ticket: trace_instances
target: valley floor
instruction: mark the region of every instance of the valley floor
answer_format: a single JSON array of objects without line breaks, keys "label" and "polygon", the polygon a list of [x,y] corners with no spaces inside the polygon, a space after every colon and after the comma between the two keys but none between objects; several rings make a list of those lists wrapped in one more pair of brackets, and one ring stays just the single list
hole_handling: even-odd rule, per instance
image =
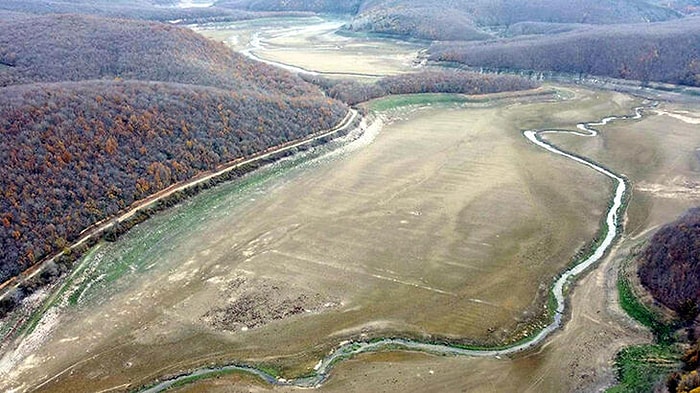
[{"label": "valley floor", "polygon": [[[595,171],[535,146],[522,135],[524,130],[550,128],[576,130],[576,123],[631,113],[643,100],[625,94],[549,85],[557,96],[487,96],[473,102],[429,104],[392,108],[373,113],[363,132],[287,160],[205,192],[139,225],[114,243],[101,243],[88,254],[61,288],[58,297],[30,334],[0,360],[0,389],[18,391],[126,391],[209,364],[244,363],[286,378],[311,374],[318,361],[342,341],[397,336],[488,346],[505,345],[531,335],[545,324],[551,282],[597,234],[612,194],[612,182]],[[597,391],[614,383],[613,357],[621,347],[650,340],[650,334],[635,325],[618,307],[615,283],[618,267],[632,246],[649,236],[655,228],[699,202],[700,167],[696,150],[700,143],[695,123],[700,114],[693,106],[662,104],[656,111],[648,110],[643,118],[599,127],[600,136],[547,135],[547,141],[628,176],[633,190],[622,239],[606,259],[572,287],[567,323],[535,351],[504,358],[439,357],[416,352],[384,352],[357,356],[338,365],[320,391]],[[264,31],[264,43],[253,52],[270,60],[330,73],[389,74],[410,71],[418,57],[420,46],[387,41],[384,48],[348,40],[329,31],[280,22],[283,26]],[[188,392],[286,391],[295,389],[269,386],[248,375],[228,374],[178,388]],[[254,22],[224,29],[199,31],[241,49],[256,41]],[[317,62],[336,46],[356,54]],[[286,55],[285,48],[309,44],[309,53]],[[392,57],[384,70],[371,61]]]}]

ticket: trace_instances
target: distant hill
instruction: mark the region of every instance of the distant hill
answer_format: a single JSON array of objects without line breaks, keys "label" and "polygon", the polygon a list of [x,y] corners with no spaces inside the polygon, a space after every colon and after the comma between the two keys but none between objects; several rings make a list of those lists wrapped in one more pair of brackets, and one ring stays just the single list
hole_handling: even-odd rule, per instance
[{"label": "distant hill", "polygon": [[132,20],[122,20],[73,15],[55,15],[8,21],[0,21],[0,63],[10,66],[0,73],[0,86],[38,82],[76,81],[94,79],[130,79],[181,83],[210,86],[231,89],[248,89],[295,96],[310,93],[315,90],[311,85],[302,82],[298,77],[274,67],[249,61],[220,43],[215,43],[188,29],[163,24]]},{"label": "distant hill", "polygon": [[213,7],[209,8],[199,8],[183,9],[171,6],[176,2],[167,2],[131,0],[116,1],[102,0],[1,0],[0,5],[0,11],[10,11],[31,14],[83,14],[100,16],[161,21],[188,20],[192,22],[214,20],[234,20],[250,18],[252,16],[245,13]]},{"label": "distant hill", "polygon": [[507,27],[503,32],[503,37],[510,37],[524,35],[550,35],[573,31],[579,29],[588,29],[592,27],[590,25],[575,23],[560,23],[538,22],[518,22]]},{"label": "distant hill", "polygon": [[221,0],[218,5],[243,10],[301,10],[319,12],[344,12],[353,16],[346,28],[354,30],[435,40],[429,51],[431,60],[460,63],[470,67],[517,71],[528,70],[593,75],[644,81],[653,81],[694,86],[700,85],[700,18],[685,16],[700,10],[700,0],[467,0],[357,0],[346,2],[314,0]]},{"label": "distant hill", "polygon": [[700,12],[700,0],[650,0],[651,3],[670,8],[684,14],[695,14]]},{"label": "distant hill", "polygon": [[344,117],[348,108],[340,102],[326,97],[320,89],[285,71],[249,60],[187,29],[159,23],[72,15],[25,16],[14,18],[0,22],[0,197],[0,282],[73,241],[84,228],[157,191],[226,162],[332,127]]},{"label": "distant hill", "polygon": [[669,20],[677,17],[678,13],[673,10],[637,0],[456,0],[404,0],[400,1],[384,0],[368,0],[351,25],[352,29],[407,35],[434,40],[456,40],[461,41],[485,39],[492,35],[494,28],[506,28],[518,22],[609,24]]},{"label": "distant hill", "polygon": [[349,25],[349,30],[405,36],[423,39],[436,40],[481,40],[490,38],[491,34],[478,26],[471,11],[463,7],[466,4],[447,4],[440,0],[433,2],[409,0],[399,2],[379,1],[367,1]]},{"label": "distant hill", "polygon": [[692,320],[698,313],[700,304],[700,208],[695,208],[688,211],[676,221],[661,228],[652,238],[640,257],[640,263],[638,272],[641,282],[650,292],[656,300],[679,313],[681,317]]},{"label": "distant hill", "polygon": [[434,40],[453,40],[457,41],[480,40],[492,38],[500,31],[520,22],[572,23],[583,24],[609,24],[663,21],[681,17],[681,12],[669,6],[642,0],[354,0],[348,1],[316,0],[221,0],[215,5],[234,9],[264,11],[305,11],[352,14],[354,18],[348,27],[352,30],[391,34]]},{"label": "distant hill", "polygon": [[501,69],[548,71],[606,76],[617,78],[700,86],[700,17],[690,17],[680,20],[658,23],[605,26],[574,30],[566,33],[544,36],[527,36],[482,43],[443,43],[434,45],[430,50],[431,60],[456,62],[475,67],[484,67]]},{"label": "distant hill", "polygon": [[248,11],[241,9],[218,7],[198,7],[188,8],[180,7],[180,1],[176,0],[66,0],[2,0],[0,4],[0,19],[6,18],[7,13],[34,15],[65,14],[78,14],[114,18],[135,19],[166,22],[173,24],[187,24],[236,21],[258,18],[281,16],[299,16],[308,15],[308,13],[300,12]]},{"label": "distant hill", "polygon": [[17,20],[19,19],[33,16],[33,15],[25,13],[12,11],[2,10],[0,8],[0,21],[7,20]]},{"label": "distant hill", "polygon": [[343,1],[333,0],[219,0],[214,4],[218,7],[247,10],[252,11],[300,11],[322,13],[349,14],[354,14],[358,12],[360,6],[364,0],[347,0]]}]

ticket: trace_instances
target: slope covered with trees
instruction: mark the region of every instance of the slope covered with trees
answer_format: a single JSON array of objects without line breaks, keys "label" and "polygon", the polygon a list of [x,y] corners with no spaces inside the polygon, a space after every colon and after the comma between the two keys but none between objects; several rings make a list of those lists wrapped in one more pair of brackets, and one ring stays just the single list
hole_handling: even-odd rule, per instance
[{"label": "slope covered with trees", "polygon": [[459,1],[447,0],[426,1],[422,0],[406,0],[398,2],[389,0],[368,0],[351,25],[351,29],[406,35],[434,40],[456,40],[461,41],[486,39],[492,37],[493,28],[506,28],[511,25],[520,22],[607,24],[668,20],[677,17],[677,13],[671,9],[635,0],[466,0]]},{"label": "slope covered with trees", "polygon": [[326,97],[320,89],[292,74],[267,65],[253,62],[186,29],[152,22],[96,18],[92,16],[54,15],[13,18],[0,23],[0,180],[0,280],[4,280],[69,244],[86,227],[119,211],[139,199],[222,164],[332,127],[346,115],[347,107],[340,102]]},{"label": "slope covered with trees", "polygon": [[[672,339],[670,344],[674,352],[682,350],[681,364],[663,366],[664,371],[673,370],[666,378],[666,391],[674,393],[691,393],[700,391],[700,319],[698,318],[700,302],[700,206],[689,210],[675,221],[663,227],[656,232],[638,257],[638,273],[641,283],[656,300],[676,312],[679,320],[672,325],[674,329],[682,328],[665,340]],[[640,360],[646,367],[659,367],[656,358],[646,358]],[[656,391],[662,391],[660,385]]]},{"label": "slope covered with trees", "polygon": [[700,18],[690,17],[680,20],[653,24],[606,26],[549,36],[522,37],[486,43],[447,43],[437,44],[432,47],[430,56],[431,60],[457,62],[473,67],[484,67],[502,69],[548,71],[607,76],[617,78],[647,81],[655,81],[700,86]]},{"label": "slope covered with trees", "polygon": [[694,14],[700,12],[700,0],[653,0],[652,3],[655,4],[673,9],[681,13],[686,14]]},{"label": "slope covered with trees", "polygon": [[134,0],[113,1],[105,0],[74,0],[70,1],[60,0],[2,0],[0,4],[0,10],[30,14],[83,14],[110,17],[164,21],[182,20],[191,22],[221,20],[235,20],[249,18],[254,16],[244,12],[237,12],[233,10],[213,7],[205,8],[193,8],[185,9],[172,6],[174,2],[162,3],[158,1]]},{"label": "slope covered with trees", "polygon": [[299,78],[277,68],[252,62],[233,52],[222,43],[215,43],[188,29],[157,23],[132,20],[107,19],[89,16],[60,15],[56,16],[44,16],[0,22],[0,63],[10,66],[0,73],[0,86],[37,82],[76,81],[94,79],[129,79],[184,83],[232,89],[246,89],[294,96],[318,92],[310,85],[302,83]]},{"label": "slope covered with trees", "polygon": [[638,273],[642,284],[652,295],[655,299],[676,312],[685,320],[692,320],[698,315],[700,301],[700,208],[695,208],[688,211],[676,221],[660,229],[652,238],[640,257],[640,262]]}]

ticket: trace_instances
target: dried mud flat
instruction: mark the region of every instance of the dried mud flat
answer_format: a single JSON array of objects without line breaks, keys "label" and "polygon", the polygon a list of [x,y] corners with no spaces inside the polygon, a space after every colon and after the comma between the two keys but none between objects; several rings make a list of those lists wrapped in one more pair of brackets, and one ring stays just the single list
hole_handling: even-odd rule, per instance
[{"label": "dried mud flat", "polygon": [[247,50],[258,60],[267,61],[329,76],[370,78],[409,72],[422,63],[421,53],[429,43],[414,43],[398,40],[382,39],[359,33],[347,33],[343,35],[335,33],[344,26],[345,20],[316,17],[307,18],[285,18],[263,21],[253,21],[217,23],[191,27],[197,32],[211,39],[223,42],[233,49],[239,51]]},{"label": "dried mud flat", "polygon": [[[560,87],[566,100],[542,103],[524,98],[486,105],[436,105],[385,114],[383,129],[316,160],[299,160],[257,173],[240,182],[222,185],[138,226],[116,243],[100,244],[79,266],[31,334],[15,348],[6,346],[0,360],[0,391],[125,391],[208,364],[248,363],[287,377],[310,373],[317,361],[343,340],[397,335],[493,345],[523,338],[541,326],[536,317],[545,313],[548,285],[597,231],[611,192],[608,180],[590,170],[544,151],[526,141],[521,130],[537,128],[575,128],[575,123],[628,113],[639,101],[623,94]],[[596,139],[552,134],[546,138],[563,148],[592,159],[628,176],[633,188],[623,239],[604,262],[576,284],[570,297],[571,313],[565,326],[534,352],[504,359],[441,357],[409,352],[385,352],[358,356],[337,366],[320,391],[527,391],[598,391],[614,382],[612,359],[619,348],[651,338],[622,313],[616,303],[615,279],[619,260],[661,224],[698,202],[700,177],[698,118],[694,108],[665,104],[644,120],[609,124]],[[338,21],[309,18],[199,26],[195,30],[239,50],[248,48],[262,58],[322,72],[383,75],[409,71],[418,63],[421,45],[334,35]],[[230,373],[179,388],[179,392],[232,392],[296,390],[269,386],[248,375]]]},{"label": "dried mud flat", "polygon": [[[557,102],[526,102],[482,108],[438,106],[400,114],[364,147],[342,150],[245,187],[228,184],[143,224],[120,241],[100,247],[84,263],[94,282],[62,308],[55,327],[23,359],[20,348],[6,380],[25,389],[38,385],[49,391],[90,391],[115,388],[123,390],[200,365],[238,360],[278,368],[287,376],[307,373],[321,356],[343,339],[397,334],[424,337],[429,335],[494,344],[532,332],[532,317],[543,313],[548,284],[585,242],[593,238],[610,194],[610,183],[590,170],[550,155],[525,141],[520,130],[544,127],[573,127],[575,122],[629,111],[636,102],[624,95],[577,90],[575,99]],[[516,360],[439,358],[410,354],[383,354],[363,356],[339,366],[325,389],[366,391],[368,379],[380,390],[422,386],[409,370],[418,367],[427,384],[444,379],[443,391],[489,386],[525,386],[523,380],[533,381],[532,389],[553,387],[550,382],[560,377],[562,358],[548,354],[559,345],[580,345],[570,337],[591,337],[591,343],[606,345],[591,329],[576,330],[575,320],[604,320],[601,306],[594,301],[594,290],[579,301],[578,289],[574,292],[572,321],[539,352]],[[571,370],[594,380],[594,364],[584,361]],[[612,348],[624,334],[606,326]],[[585,341],[572,357],[595,348]],[[271,311],[261,316],[256,305]],[[605,276],[592,284],[605,286]],[[595,274],[580,283],[584,287]],[[108,270],[123,265],[124,271]]]},{"label": "dried mud flat", "polygon": [[[549,137],[558,145],[588,156],[612,168],[618,168],[632,180],[633,192],[626,220],[626,232],[611,254],[592,272],[577,283],[570,298],[572,314],[563,329],[555,334],[540,350],[511,359],[438,358],[418,353],[384,353],[361,356],[340,365],[334,372],[333,378],[319,391],[337,392],[367,391],[398,392],[444,391],[483,392],[509,391],[534,392],[598,392],[614,383],[613,357],[622,347],[651,341],[651,334],[637,325],[618,307],[616,283],[619,263],[629,255],[631,248],[648,238],[659,226],[691,207],[700,204],[700,200],[693,191],[700,178],[700,161],[697,156],[697,149],[700,145],[700,135],[694,120],[700,113],[690,107],[665,103],[657,110],[664,116],[649,116],[636,123],[617,123],[601,128],[600,140],[575,138],[562,135]],[[179,392],[290,391],[294,389],[264,387],[239,378],[235,385],[227,378],[216,379],[181,388]]]}]

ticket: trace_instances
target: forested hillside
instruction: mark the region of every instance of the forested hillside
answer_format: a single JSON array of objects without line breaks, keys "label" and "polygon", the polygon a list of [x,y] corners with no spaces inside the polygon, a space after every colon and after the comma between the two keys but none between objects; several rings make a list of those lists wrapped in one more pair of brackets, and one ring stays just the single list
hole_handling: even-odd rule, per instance
[{"label": "forested hillside", "polygon": [[[687,211],[682,217],[658,230],[649,241],[638,257],[638,274],[642,285],[647,289],[654,299],[676,312],[679,319],[683,334],[674,334],[673,340],[678,341],[673,345],[683,349],[682,364],[672,366],[666,380],[666,391],[676,393],[692,393],[700,390],[700,320],[697,316],[700,312],[700,206]],[[655,359],[643,359],[647,363],[654,364]]]},{"label": "forested hillside", "polygon": [[648,289],[655,299],[675,311],[686,320],[691,320],[698,315],[700,303],[700,208],[695,208],[690,210],[676,221],[660,229],[652,238],[640,257],[640,264],[638,272],[642,284]]},{"label": "forested hillside", "polygon": [[71,15],[14,18],[0,23],[0,189],[0,282],[16,274],[42,258],[65,247],[86,227],[173,183],[189,179],[204,170],[331,127],[345,117],[347,106],[325,96],[320,89],[294,75],[270,66],[253,62],[186,29],[158,23]]},{"label": "forested hillside", "polygon": [[291,74],[271,66],[251,62],[220,43],[215,43],[188,29],[158,23],[130,20],[107,19],[89,16],[59,15],[0,22],[0,63],[10,66],[0,73],[0,86],[36,82],[74,81],[92,79],[131,79],[182,83],[211,86],[230,89],[246,89],[297,96],[318,91]]},{"label": "forested hillside", "polygon": [[235,12],[231,9],[215,8],[196,8],[184,9],[173,7],[164,7],[162,3],[156,1],[126,0],[122,1],[96,0],[74,0],[70,1],[60,0],[2,0],[0,4],[0,10],[31,14],[85,14],[109,17],[140,19],[163,21],[184,20],[194,22],[199,21],[247,19],[254,16],[244,12]]},{"label": "forested hillside", "polygon": [[681,20],[660,23],[607,26],[585,29],[578,29],[571,32],[548,36],[523,37],[486,43],[443,43],[434,45],[430,51],[431,60],[457,62],[474,67],[485,67],[501,69],[551,71],[597,75],[645,81],[654,81],[700,86],[700,17],[690,17]]}]

